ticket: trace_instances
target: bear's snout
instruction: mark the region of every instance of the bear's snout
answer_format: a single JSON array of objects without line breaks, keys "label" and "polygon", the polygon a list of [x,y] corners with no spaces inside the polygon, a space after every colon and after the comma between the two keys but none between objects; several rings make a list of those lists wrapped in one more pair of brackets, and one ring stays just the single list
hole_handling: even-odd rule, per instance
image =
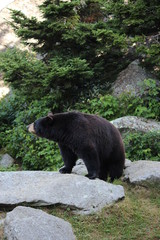
[{"label": "bear's snout", "polygon": [[34,127],[34,123],[31,123],[31,124],[27,126],[28,131],[35,134],[36,133]]}]

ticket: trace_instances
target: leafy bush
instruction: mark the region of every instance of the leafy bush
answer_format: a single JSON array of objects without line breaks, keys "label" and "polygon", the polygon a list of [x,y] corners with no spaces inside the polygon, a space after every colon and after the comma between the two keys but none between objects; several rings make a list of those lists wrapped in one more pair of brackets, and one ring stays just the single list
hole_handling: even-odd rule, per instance
[{"label": "leafy bush", "polygon": [[118,116],[119,106],[118,99],[110,95],[106,95],[104,96],[100,96],[96,98],[86,100],[88,101],[86,102],[82,101],[82,103],[79,103],[75,105],[75,109],[79,110],[83,112],[100,115],[101,116],[109,120],[111,120],[117,116]]},{"label": "leafy bush", "polygon": [[106,7],[107,23],[109,28],[119,33],[126,34],[128,43],[128,58],[134,60],[132,59],[138,58],[142,61],[142,65],[145,66],[152,71],[160,78],[160,36],[159,32],[160,28],[160,1],[158,0],[148,1],[150,0],[128,0],[127,2],[120,0],[115,1],[111,0],[105,3]]},{"label": "leafy bush", "polygon": [[143,39],[144,43],[142,42],[138,43],[137,45],[138,45],[136,49],[137,55],[141,56],[142,61],[141,63],[143,67],[145,67],[155,74],[159,79],[160,77],[160,33],[144,38]]},{"label": "leafy bush", "polygon": [[160,8],[160,4],[159,0],[151,0],[153,1],[145,0],[129,0],[128,3],[124,4],[124,1],[120,0],[116,1],[112,0],[106,2],[107,7],[106,7],[108,15],[109,14],[113,14],[114,17],[110,18],[109,21],[109,25],[121,31],[133,36],[136,35],[143,35],[141,34],[148,35],[154,32],[159,31],[160,27],[160,14],[159,16]]},{"label": "leafy bush", "polygon": [[22,51],[18,49],[9,49],[4,52],[0,53],[0,69],[4,74],[4,80],[11,85],[12,88],[17,90],[19,95],[24,96],[30,100],[36,99],[40,99],[46,92],[46,88],[44,88],[43,81],[44,80],[46,75],[47,75],[47,69],[45,64],[37,59],[34,54],[32,54],[26,51]]},{"label": "leafy bush", "polygon": [[[0,112],[0,117],[3,123],[7,117],[9,121],[6,125],[1,126],[0,139],[0,145],[8,152],[17,160],[22,163],[22,168],[25,169],[37,170],[56,169],[62,164],[61,157],[58,148],[55,143],[42,139],[37,138],[30,134],[27,130],[27,125],[32,122],[41,117],[47,114],[51,110],[47,106],[51,104],[47,102],[53,102],[48,97],[40,100],[36,100],[29,104],[23,106],[21,111],[19,112],[17,108],[17,102],[14,102],[15,98],[17,100],[17,98],[13,96],[9,97],[9,101],[6,101],[6,108],[3,110],[7,110],[4,115],[4,111]],[[11,120],[8,116],[12,116],[13,114],[14,116]]]},{"label": "leafy bush", "polygon": [[17,114],[18,114],[18,111],[20,111],[24,108],[25,104],[25,102],[24,98],[19,98],[19,96],[15,94],[11,93],[13,94],[8,96],[7,97],[0,100],[0,136],[0,148],[5,146],[5,141],[6,135],[5,131],[11,129],[12,129],[12,125],[15,119]]},{"label": "leafy bush", "polygon": [[156,80],[151,79],[147,79],[140,85],[141,91],[141,96],[134,97],[134,96],[127,94],[122,94],[119,99],[120,101],[120,112],[124,115],[132,115],[146,118],[150,118],[158,120],[160,120],[160,87],[157,83]]},{"label": "leafy bush", "polygon": [[21,160],[22,168],[25,170],[47,170],[56,170],[62,163],[58,148],[57,148],[56,144],[52,142],[45,139],[38,138],[28,133],[26,129],[26,125],[22,124],[24,125],[17,126],[15,127],[11,130],[6,131],[6,139],[5,139],[7,146],[7,151],[14,157],[18,160],[19,159]]},{"label": "leafy bush", "polygon": [[7,168],[5,167],[0,167],[0,172],[3,172],[8,171],[6,172],[11,171],[18,171],[19,170],[19,166],[16,164],[15,164],[12,166]]},{"label": "leafy bush", "polygon": [[25,108],[25,99],[21,97],[18,96],[18,93],[17,95],[13,93],[11,94],[13,95],[8,95],[8,96],[0,100],[0,123],[6,125],[12,124],[13,122],[16,117],[17,112],[20,111]]},{"label": "leafy bush", "polygon": [[75,104],[74,108],[83,112],[89,112],[87,113],[97,114],[109,120],[124,116],[129,115],[137,116],[147,118],[152,118],[158,120],[160,120],[160,98],[159,96],[160,92],[160,88],[156,81],[152,79],[147,79],[140,85],[142,97],[141,95],[141,97],[136,96],[136,97],[129,93],[125,94],[125,93],[118,97],[111,96],[111,95],[98,96],[95,98],[89,99],[88,98],[86,102],[83,98],[81,102]]},{"label": "leafy bush", "polygon": [[126,153],[126,157],[132,160],[153,160],[160,161],[160,132],[152,132],[144,133],[137,132],[133,133],[127,134],[124,136],[124,141]]}]

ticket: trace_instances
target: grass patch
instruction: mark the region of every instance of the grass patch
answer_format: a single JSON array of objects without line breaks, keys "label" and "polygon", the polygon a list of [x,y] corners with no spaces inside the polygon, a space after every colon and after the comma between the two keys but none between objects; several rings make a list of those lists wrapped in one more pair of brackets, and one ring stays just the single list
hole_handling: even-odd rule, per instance
[{"label": "grass patch", "polygon": [[21,170],[19,165],[17,164],[13,164],[12,166],[5,168],[7,167],[1,167],[0,165],[0,172],[5,172],[16,171],[20,171]]},{"label": "grass patch", "polygon": [[54,209],[49,209],[48,212],[54,215],[62,218],[71,223],[78,240],[160,240],[160,189],[158,186],[154,188],[147,188],[136,186],[131,186],[126,183],[121,183],[125,189],[125,199],[121,201],[110,207],[104,208],[100,213],[87,216],[80,216],[75,215],[69,211],[69,209],[64,212],[64,210],[58,208]]},{"label": "grass patch", "polygon": [[[3,240],[4,238],[3,229],[3,225],[0,225],[0,240]],[[5,218],[5,214],[6,216],[5,212],[0,211],[0,221]]]}]

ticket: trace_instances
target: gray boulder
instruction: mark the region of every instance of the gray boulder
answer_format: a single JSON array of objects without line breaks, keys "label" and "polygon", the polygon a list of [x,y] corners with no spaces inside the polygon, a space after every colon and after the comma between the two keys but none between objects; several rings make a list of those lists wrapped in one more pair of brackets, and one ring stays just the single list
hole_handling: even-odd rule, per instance
[{"label": "gray boulder", "polygon": [[160,162],[144,160],[140,160],[138,161],[132,162],[131,166],[126,168],[124,171],[124,180],[128,181],[131,183],[139,185],[147,186],[150,184],[159,184],[160,186]]},{"label": "gray boulder", "polygon": [[139,64],[139,60],[136,60],[134,61],[128,65],[128,67],[119,74],[117,79],[114,83],[112,87],[113,94],[114,96],[118,96],[122,94],[123,93],[128,93],[128,92],[136,96],[141,96],[141,88],[140,84],[142,84],[144,80],[150,78],[155,79],[155,76],[154,76],[145,69],[140,66]]},{"label": "gray boulder", "polygon": [[7,213],[7,215],[4,224],[4,236],[5,236],[7,240],[62,240],[75,240],[76,238],[73,233],[71,225],[67,222],[57,217],[50,215],[46,213],[41,210],[34,209],[29,207],[24,207],[20,206],[15,208],[12,212]]},{"label": "gray boulder", "polygon": [[[83,161],[84,160],[79,159],[76,164],[72,170],[72,174],[73,173],[80,175],[86,175],[88,173],[87,170],[87,169]],[[130,160],[126,159],[125,160],[125,167],[123,168],[126,168],[130,166],[132,162]]]},{"label": "gray boulder", "polygon": [[98,179],[94,180],[91,180],[83,176],[72,174],[61,174],[56,172],[26,171],[28,172],[23,171],[21,172],[0,172],[0,205],[4,207],[12,207],[16,205],[26,204],[32,206],[42,206],[57,205],[68,206],[77,213],[84,214],[88,214],[99,211],[105,206],[112,204],[120,199],[124,198],[124,190],[122,186],[118,185],[114,185],[103,181]]},{"label": "gray boulder", "polygon": [[84,175],[84,177],[87,173],[88,174],[87,168],[86,167],[83,161],[84,160],[79,159],[76,163],[77,164],[73,167],[72,172],[73,173],[80,175]]},{"label": "gray boulder", "polygon": [[5,225],[4,224],[5,219],[0,219],[0,227]]},{"label": "gray boulder", "polygon": [[125,159],[125,167],[124,168],[130,167],[132,163],[131,160],[127,159]]},{"label": "gray boulder", "polygon": [[7,154],[2,155],[1,159],[0,160],[0,167],[2,167],[7,168],[12,166],[14,162],[14,160],[10,155],[6,153]]},{"label": "gray boulder", "polygon": [[112,124],[121,131],[128,130],[133,130],[143,132],[156,131],[160,131],[160,122],[157,122],[153,120],[150,120],[143,118],[132,116],[125,116],[111,121]]}]

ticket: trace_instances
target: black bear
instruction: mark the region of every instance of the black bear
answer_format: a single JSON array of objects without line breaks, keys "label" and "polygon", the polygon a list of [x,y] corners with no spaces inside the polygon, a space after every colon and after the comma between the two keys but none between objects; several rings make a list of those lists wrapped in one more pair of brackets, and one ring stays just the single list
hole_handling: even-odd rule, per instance
[{"label": "black bear", "polygon": [[71,173],[72,169],[75,164],[77,159],[79,158],[83,159],[88,171],[87,177],[91,179],[99,178],[106,181],[109,176],[111,182],[116,178],[122,177],[125,159],[125,153],[123,144],[121,136],[118,130],[109,122],[103,118],[95,115],[86,114],[78,112],[67,112],[65,113],[56,113],[58,114],[49,113],[48,116],[41,118],[37,120],[33,123],[28,126],[28,130],[33,133],[40,137],[43,137],[54,141],[58,143],[62,157],[64,162],[64,167],[60,168],[60,173]]}]

